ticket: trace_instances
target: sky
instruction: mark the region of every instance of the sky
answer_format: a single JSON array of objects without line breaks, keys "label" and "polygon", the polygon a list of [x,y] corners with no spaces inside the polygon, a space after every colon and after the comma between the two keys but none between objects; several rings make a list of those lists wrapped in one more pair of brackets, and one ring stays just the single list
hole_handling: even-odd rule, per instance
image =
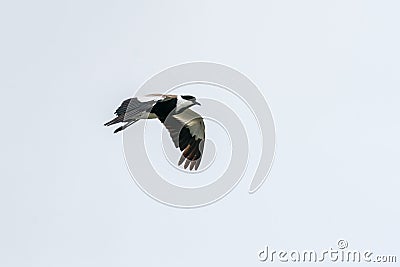
[{"label": "sky", "polygon": [[[336,246],[338,239],[345,239],[352,249],[369,249],[379,254],[397,255],[400,220],[398,210],[400,127],[398,120],[400,92],[400,37],[397,33],[400,22],[398,1],[145,1],[20,1],[0,2],[0,108],[2,112],[0,202],[0,266],[7,266],[175,266],[256,266],[268,264],[258,261],[257,253],[267,245],[276,249],[321,250]],[[143,193],[130,176],[124,159],[122,138],[103,126],[123,99],[133,95],[146,80],[168,67],[190,61],[209,61],[231,66],[249,77],[263,93],[273,114],[276,130],[276,147],[274,163],[266,182],[255,194],[247,194],[254,169],[252,165],[237,187],[227,196],[214,204],[196,209],[178,209],[161,204]]]}]

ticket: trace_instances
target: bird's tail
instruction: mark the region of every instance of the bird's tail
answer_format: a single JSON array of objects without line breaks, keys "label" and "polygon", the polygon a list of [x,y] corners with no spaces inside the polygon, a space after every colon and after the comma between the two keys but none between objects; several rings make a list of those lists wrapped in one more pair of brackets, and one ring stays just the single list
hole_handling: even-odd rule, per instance
[{"label": "bird's tail", "polygon": [[110,121],[105,123],[104,126],[108,126],[118,123],[123,122],[124,116],[119,116],[115,118]]},{"label": "bird's tail", "polygon": [[118,133],[118,132],[123,130],[124,128],[123,127],[125,126],[121,126],[117,128],[114,132],[114,133]]},{"label": "bird's tail", "polygon": [[122,126],[118,127],[114,132],[115,133],[117,133],[125,129],[137,121],[139,120],[137,119],[132,121],[131,121]]}]

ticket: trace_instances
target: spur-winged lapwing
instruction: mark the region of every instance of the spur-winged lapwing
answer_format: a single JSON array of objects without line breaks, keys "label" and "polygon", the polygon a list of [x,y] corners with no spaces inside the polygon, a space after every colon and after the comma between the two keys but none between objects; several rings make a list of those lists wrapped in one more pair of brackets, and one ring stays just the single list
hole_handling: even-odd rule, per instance
[{"label": "spur-winged lapwing", "polygon": [[125,129],[140,119],[153,119],[158,118],[166,127],[176,147],[182,151],[182,155],[178,163],[179,166],[186,160],[184,167],[197,170],[201,161],[204,147],[205,133],[205,126],[202,117],[197,113],[189,109],[191,106],[200,105],[193,96],[187,95],[169,95],[154,94],[141,97],[136,97],[125,100],[114,113],[117,117],[103,125],[108,126],[119,123],[126,123],[113,131],[116,133]]}]

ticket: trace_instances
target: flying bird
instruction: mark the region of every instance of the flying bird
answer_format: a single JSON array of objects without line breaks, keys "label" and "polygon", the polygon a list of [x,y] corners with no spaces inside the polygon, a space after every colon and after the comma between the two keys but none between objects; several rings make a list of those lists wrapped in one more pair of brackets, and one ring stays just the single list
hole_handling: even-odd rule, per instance
[{"label": "flying bird", "polygon": [[190,170],[197,170],[200,164],[204,148],[205,132],[205,127],[203,119],[199,114],[189,108],[195,105],[201,105],[194,96],[188,95],[172,95],[153,94],[142,97],[135,97],[124,100],[115,112],[116,117],[103,125],[108,126],[120,123],[125,123],[116,129],[114,133],[120,132],[133,124],[139,120],[144,119],[158,119],[167,129],[173,141],[176,148],[179,148],[182,153],[178,166],[184,162],[184,168],[189,167]]}]

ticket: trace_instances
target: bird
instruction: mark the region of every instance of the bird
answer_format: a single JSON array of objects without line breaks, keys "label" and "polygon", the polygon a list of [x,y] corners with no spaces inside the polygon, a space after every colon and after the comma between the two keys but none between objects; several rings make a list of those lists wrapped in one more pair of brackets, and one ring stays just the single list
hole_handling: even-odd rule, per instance
[{"label": "bird", "polygon": [[117,117],[105,123],[104,126],[109,126],[120,123],[125,123],[114,131],[114,134],[124,130],[139,120],[148,119],[158,119],[167,129],[176,148],[179,148],[182,154],[178,162],[178,167],[183,163],[184,169],[197,170],[200,164],[203,155],[205,136],[205,125],[202,116],[190,109],[192,106],[201,105],[194,96],[188,95],[152,94],[139,97],[129,98],[123,101],[114,113]]}]

